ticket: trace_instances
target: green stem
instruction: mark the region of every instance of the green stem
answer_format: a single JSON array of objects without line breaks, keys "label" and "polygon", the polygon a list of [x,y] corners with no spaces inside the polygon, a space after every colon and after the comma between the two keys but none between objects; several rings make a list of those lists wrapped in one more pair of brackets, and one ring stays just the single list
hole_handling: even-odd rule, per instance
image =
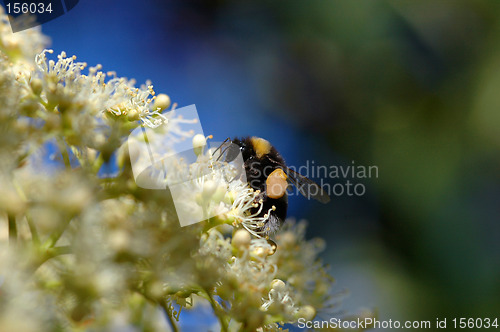
[{"label": "green stem", "polygon": [[8,220],[9,238],[9,242],[11,245],[15,245],[17,241],[17,226],[15,216],[14,216],[10,214],[8,216]]},{"label": "green stem", "polygon": [[40,266],[49,260],[58,256],[64,255],[73,253],[70,246],[59,246],[61,247],[48,248],[41,252],[39,256],[34,260],[30,267],[32,272],[36,271]]},{"label": "green stem", "polygon": [[[25,216],[31,233],[33,242],[36,246],[40,246],[40,241],[38,233],[35,225],[33,221],[28,212],[27,211]],[[28,200],[20,185],[14,180],[13,183],[16,190],[18,194],[23,200],[24,202],[28,202]]]},{"label": "green stem", "polygon": [[[27,211],[25,216],[31,233],[33,242],[37,247],[40,243],[39,236],[35,225],[33,221],[29,215]],[[13,183],[17,193],[22,198],[24,202],[28,202],[28,200],[20,185],[14,180]]]},{"label": "green stem", "polygon": [[60,247],[55,247],[48,251],[49,255],[49,259],[52,258],[62,255],[71,254],[72,252],[72,250],[70,246],[58,246]]},{"label": "green stem", "polygon": [[29,215],[27,213],[26,215],[26,219],[28,223],[29,228],[32,236],[33,243],[37,246],[41,245],[40,244],[40,239],[35,225],[33,221]]},{"label": "green stem", "polygon": [[152,297],[140,288],[134,286],[134,290],[140,294],[147,300],[156,305],[157,305],[161,306],[167,315],[168,320],[173,332],[179,332],[179,330],[175,321],[173,315],[172,311],[167,301],[163,300],[157,300]]},{"label": "green stem", "polygon": [[48,248],[43,255],[43,256],[39,263],[39,266],[43,264],[45,262],[55,257],[63,255],[71,254],[72,252],[71,247],[69,246],[60,246],[58,247]]},{"label": "green stem", "polygon": [[94,173],[97,174],[99,170],[103,164],[104,160],[102,156],[102,152],[100,152],[93,164],[92,167]]},{"label": "green stem", "polygon": [[45,243],[45,247],[50,248],[54,247],[57,242],[64,232],[71,221],[72,219],[72,217],[70,217],[65,223],[64,225],[56,230],[54,230],[51,234],[49,238]]},{"label": "green stem", "polygon": [[68,170],[71,170],[71,165],[68,151],[67,150],[65,143],[61,138],[58,138],[57,141],[58,141],[58,145],[62,155],[63,159],[65,165]]},{"label": "green stem", "polygon": [[49,103],[44,101],[41,97],[38,96],[38,101],[44,106],[47,111],[52,111],[55,109],[52,107],[50,107]]},{"label": "green stem", "polygon": [[175,321],[173,317],[173,314],[171,310],[169,304],[164,301],[160,301],[160,305],[165,311],[167,315],[168,320],[173,332],[179,332],[179,330]]},{"label": "green stem", "polygon": [[227,332],[228,330],[228,325],[226,321],[224,316],[222,315],[222,311],[223,311],[219,304],[215,301],[211,295],[209,290],[207,289],[203,289],[213,309],[215,314],[219,320],[221,327],[221,332]]}]

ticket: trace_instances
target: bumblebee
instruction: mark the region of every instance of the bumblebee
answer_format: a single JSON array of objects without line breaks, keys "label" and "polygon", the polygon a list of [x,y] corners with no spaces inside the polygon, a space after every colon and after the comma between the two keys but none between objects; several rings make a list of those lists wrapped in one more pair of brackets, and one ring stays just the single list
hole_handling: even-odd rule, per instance
[{"label": "bumblebee", "polygon": [[[288,199],[287,190],[290,184],[295,185],[299,192],[307,198],[313,198],[323,203],[328,203],[331,199],[326,193],[318,184],[287,167],[285,161],[279,152],[267,140],[257,137],[251,137],[237,138],[231,140],[227,139],[221,146],[225,151],[225,161],[229,162],[235,159],[239,152],[242,154],[247,181],[252,189],[260,191],[258,200],[262,199],[263,205],[261,212],[261,216],[269,212],[269,214],[264,226],[260,231],[268,236],[275,233],[283,224],[287,215]],[[256,207],[254,212],[258,211]]]}]

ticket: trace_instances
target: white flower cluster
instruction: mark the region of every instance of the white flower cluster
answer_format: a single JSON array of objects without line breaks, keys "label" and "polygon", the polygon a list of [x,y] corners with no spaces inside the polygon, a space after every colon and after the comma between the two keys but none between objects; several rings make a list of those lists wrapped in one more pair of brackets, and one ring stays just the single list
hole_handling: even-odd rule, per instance
[{"label": "white flower cluster", "polygon": [[[171,113],[160,113],[170,107],[170,98],[162,93],[156,97],[151,85],[135,89],[133,81],[102,72],[99,65],[86,70],[86,64],[62,52],[55,61],[48,58],[51,51],[45,50],[47,39],[36,28],[12,35],[5,16],[0,12],[0,177],[0,331],[107,331],[130,330],[165,331],[167,321],[173,331],[183,326],[181,309],[194,310],[207,306],[218,321],[221,331],[281,331],[284,323],[293,323],[300,317],[311,319],[328,305],[332,280],[317,257],[321,247],[319,242],[305,240],[303,224],[289,223],[273,242],[263,237],[260,231],[270,211],[263,211],[259,193],[250,189],[246,181],[234,175],[235,168],[214,160],[211,152],[201,153],[206,137],[195,137],[192,131],[182,129],[191,121]],[[192,191],[180,196],[187,212],[198,206],[208,218],[185,228],[179,225],[177,205],[169,191],[144,189],[134,180],[133,159],[134,150],[127,148],[126,137],[138,126],[159,128],[166,122],[179,140],[193,139],[196,161],[187,168],[185,161],[171,159],[167,182],[188,178]],[[102,176],[101,170],[110,163],[116,153],[116,172],[111,176]]]},{"label": "white flower cluster", "polygon": [[45,50],[36,56],[37,71],[32,75],[32,79],[38,79],[42,87],[42,91],[47,92],[41,98],[49,108],[66,104],[79,105],[82,111],[98,117],[103,117],[107,111],[117,116],[127,116],[131,120],[140,120],[146,125],[153,128],[162,124],[166,119],[160,112],[170,104],[158,106],[152,103],[155,93],[152,85],[139,88],[134,87],[135,81],[117,77],[114,72],[103,73],[101,65],[89,68],[87,76],[81,72],[88,66],[83,62],[75,62],[77,56],[67,57],[65,51],[57,56],[57,61],[47,59],[47,53],[52,53],[52,50]]},{"label": "white flower cluster", "polygon": [[9,21],[4,11],[3,6],[0,9],[0,50],[11,59],[17,60],[15,62],[23,61],[27,64],[33,64],[33,60],[36,54],[40,52],[48,42],[50,39],[41,33],[39,27],[26,30],[16,33],[12,33]]},{"label": "white flower cluster", "polygon": [[[243,182],[239,179],[234,179],[234,176],[237,172],[232,165],[221,163],[214,168],[213,160],[210,160],[208,165],[199,160],[198,167],[201,163],[202,170],[210,166],[213,171],[207,176],[195,176],[193,192],[202,192],[193,198],[202,208],[206,210],[206,214],[210,216],[217,216],[225,222],[236,227],[243,227],[250,233],[257,238],[261,238],[263,234],[260,230],[268,218],[267,214],[261,216],[262,208],[262,201],[259,197],[259,192],[254,190],[245,182]],[[220,164],[225,164],[222,168]]]}]

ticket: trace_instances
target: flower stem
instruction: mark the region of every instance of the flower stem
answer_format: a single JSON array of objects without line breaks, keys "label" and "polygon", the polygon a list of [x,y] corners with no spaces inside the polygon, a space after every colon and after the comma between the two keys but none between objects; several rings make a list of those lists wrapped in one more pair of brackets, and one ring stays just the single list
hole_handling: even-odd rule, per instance
[{"label": "flower stem", "polygon": [[[35,225],[32,218],[31,217],[27,211],[25,217],[26,218],[31,234],[33,242],[36,246],[40,246],[40,241],[38,233]],[[28,200],[20,185],[14,180],[13,183],[17,193],[22,198],[24,202],[28,202]]]},{"label": "flower stem", "polygon": [[156,300],[150,296],[140,288],[135,288],[135,292],[136,291],[140,294],[147,300],[156,305],[159,305],[165,312],[169,323],[173,332],[178,332],[180,331],[176,323],[170,306],[168,302],[164,300]]},{"label": "flower stem", "polygon": [[26,219],[28,223],[29,228],[32,236],[33,243],[37,246],[40,244],[40,240],[39,237],[35,224],[34,224],[32,219],[30,216],[26,215]]},{"label": "flower stem", "polygon": [[173,314],[169,305],[169,304],[164,301],[160,301],[160,305],[164,310],[167,316],[168,320],[173,332],[179,332],[179,330],[175,321],[173,317]]},{"label": "flower stem", "polygon": [[57,242],[62,235],[73,218],[72,217],[68,217],[67,221],[57,229],[52,232],[49,238],[45,243],[46,248],[51,248],[55,246]]},{"label": "flower stem", "polygon": [[70,246],[59,246],[61,247],[56,247],[44,249],[40,249],[42,250],[36,259],[33,260],[31,266],[30,264],[30,269],[33,273],[42,265],[49,260],[58,256],[63,255],[71,254],[72,250]]},{"label": "flower stem", "polygon": [[94,162],[93,166],[92,164],[92,169],[95,174],[97,174],[104,162],[103,156],[101,151]]},{"label": "flower stem", "polygon": [[13,246],[16,244],[17,240],[17,226],[15,216],[14,216],[11,214],[9,214],[8,216],[8,220],[9,238],[9,243]]},{"label": "flower stem", "polygon": [[58,247],[48,248],[45,254],[45,255],[41,261],[40,264],[41,265],[52,258],[62,255],[72,254],[72,250],[70,246],[62,246]]},{"label": "flower stem", "polygon": [[62,155],[63,160],[66,167],[66,169],[70,170],[72,168],[71,165],[68,150],[67,150],[65,142],[61,139],[58,139],[58,144],[60,151]]},{"label": "flower stem", "polygon": [[228,330],[228,325],[222,313],[221,314],[222,309],[219,303],[217,303],[211,295],[209,290],[207,289],[203,289],[213,309],[215,314],[219,320],[221,327],[221,332],[227,332]]}]

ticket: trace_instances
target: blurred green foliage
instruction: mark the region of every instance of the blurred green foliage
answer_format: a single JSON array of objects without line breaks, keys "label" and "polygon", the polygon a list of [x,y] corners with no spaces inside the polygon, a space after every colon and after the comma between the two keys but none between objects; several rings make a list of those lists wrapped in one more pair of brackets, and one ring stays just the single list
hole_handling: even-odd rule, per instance
[{"label": "blurred green foliage", "polygon": [[[281,114],[303,131],[316,133],[332,151],[360,163],[379,166],[380,176],[375,182],[379,212],[368,222],[377,226],[365,244],[364,237],[346,239],[362,248],[352,258],[363,262],[367,257],[373,264],[367,267],[395,288],[386,292],[400,297],[406,304],[405,318],[468,317],[494,317],[500,310],[500,247],[499,242],[500,146],[500,1],[488,1],[247,1],[243,2],[219,2],[219,20],[248,46],[256,68],[255,75],[268,109],[283,110]],[[332,230],[332,226],[316,222],[316,227]],[[330,247],[336,248],[332,234]],[[334,206],[329,214],[336,214]]]}]

